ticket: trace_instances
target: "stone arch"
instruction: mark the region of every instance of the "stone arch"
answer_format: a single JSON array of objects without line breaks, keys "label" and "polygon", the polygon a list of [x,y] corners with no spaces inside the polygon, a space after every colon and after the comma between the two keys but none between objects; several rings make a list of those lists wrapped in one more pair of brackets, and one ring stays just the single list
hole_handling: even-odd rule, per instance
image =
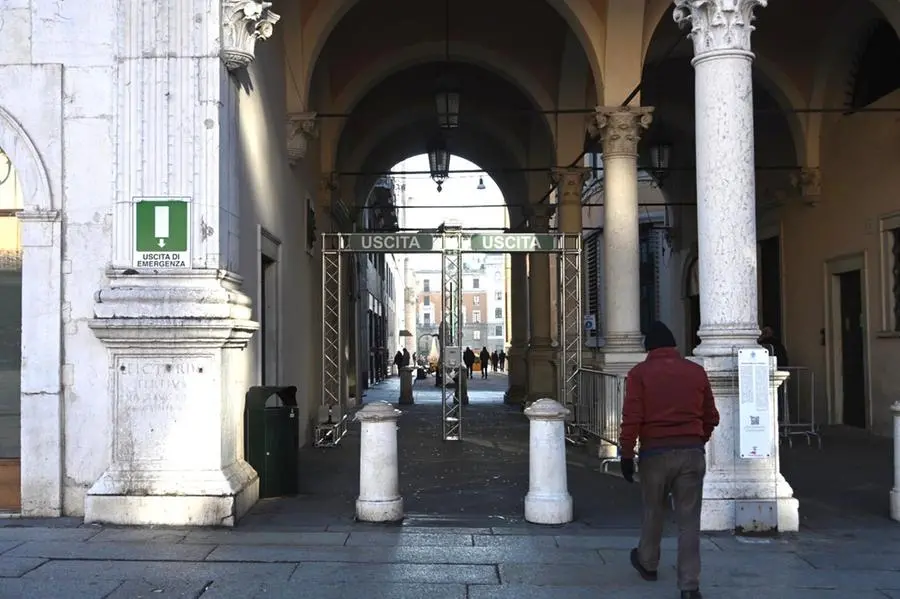
[{"label": "stone arch", "polygon": [[[357,104],[380,83],[390,76],[414,67],[444,60],[445,47],[441,42],[424,42],[413,46],[408,46],[382,58],[376,67],[367,70],[348,84],[343,92],[335,100],[334,111],[340,113],[350,113]],[[496,75],[516,87],[537,109],[552,111],[554,105],[553,99],[527,70],[509,62],[496,52],[479,44],[460,42],[454,42],[450,58],[454,62],[460,62],[477,66]]]},{"label": "stone arch", "polygon": [[30,517],[57,517],[62,515],[63,440],[62,433],[62,293],[62,245],[61,200],[53,194],[48,172],[37,148],[20,123],[4,108],[0,106],[0,145],[13,163],[22,190],[23,210],[19,216],[22,229],[22,323],[21,338],[22,356],[20,397],[21,437],[21,514]]},{"label": "stone arch", "polygon": [[[872,10],[860,10],[860,6],[845,6],[843,10],[835,14],[826,30],[819,53],[819,61],[815,67],[810,102],[810,107],[817,108],[843,105],[846,92],[847,77],[861,36],[873,18],[885,18],[900,33],[900,3],[896,0],[873,0],[867,6]],[[821,137],[825,121],[830,115],[815,111],[808,116],[806,129],[805,146],[808,167],[820,167],[821,151]]]},{"label": "stone arch", "polygon": [[[559,13],[578,39],[591,66],[598,95],[601,96],[603,78],[601,66],[604,62],[600,59],[605,53],[605,40],[601,38],[605,30],[603,22],[592,6],[590,0],[545,0]],[[332,2],[319,2],[303,27],[302,35],[304,51],[301,77],[304,91],[310,89],[316,64],[328,39],[341,20],[360,0],[336,0]]]},{"label": "stone arch", "polygon": [[22,127],[7,110],[0,106],[0,146],[10,159],[21,181],[24,207],[25,212],[33,212],[44,213],[59,209],[52,193],[47,172],[39,153],[33,142]]}]

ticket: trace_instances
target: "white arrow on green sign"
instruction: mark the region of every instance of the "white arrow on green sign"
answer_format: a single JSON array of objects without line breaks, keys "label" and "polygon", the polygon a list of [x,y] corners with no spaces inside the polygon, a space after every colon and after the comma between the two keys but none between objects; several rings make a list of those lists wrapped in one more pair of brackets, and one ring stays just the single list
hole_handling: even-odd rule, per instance
[{"label": "white arrow on green sign", "polygon": [[433,236],[429,234],[409,233],[357,233],[346,235],[348,248],[353,250],[377,253],[382,252],[422,252],[432,251],[434,246]]},{"label": "white arrow on green sign", "polygon": [[475,234],[471,236],[471,250],[489,252],[528,252],[551,251],[556,250],[555,236],[548,234],[510,233],[512,234],[497,234],[493,235]]}]

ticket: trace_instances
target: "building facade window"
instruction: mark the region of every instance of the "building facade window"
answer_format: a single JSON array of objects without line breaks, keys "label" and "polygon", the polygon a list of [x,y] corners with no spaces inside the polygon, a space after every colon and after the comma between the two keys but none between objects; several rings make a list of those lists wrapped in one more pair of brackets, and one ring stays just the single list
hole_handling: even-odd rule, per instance
[{"label": "building facade window", "polygon": [[502,325],[497,325],[495,328],[495,336],[499,337],[503,336],[503,329]]},{"label": "building facade window", "polygon": [[474,330],[473,333],[473,339],[476,340],[480,340],[480,331],[478,330]]},{"label": "building facade window", "polygon": [[503,292],[501,291],[496,291],[495,294],[495,300],[500,301],[504,300],[503,296]]},{"label": "building facade window", "polygon": [[428,279],[424,279],[423,282],[423,290],[426,294],[430,292],[430,280]]},{"label": "building facade window", "polygon": [[495,309],[495,313],[494,315],[495,319],[500,319],[503,317],[502,312],[502,308],[497,308]]},{"label": "building facade window", "polygon": [[476,305],[480,305],[480,296],[474,296],[473,299],[473,304]]},{"label": "building facade window", "polygon": [[480,282],[479,278],[473,278],[473,288],[475,289],[479,289],[480,287]]},{"label": "building facade window", "polygon": [[423,321],[424,325],[431,325],[431,314],[429,313],[424,313],[423,316]]},{"label": "building facade window", "polygon": [[480,310],[473,310],[472,313],[472,319],[473,323],[477,324],[481,323],[481,314]]},{"label": "building facade window", "polygon": [[423,303],[426,307],[427,306],[431,305],[431,300],[430,296],[424,296]]}]

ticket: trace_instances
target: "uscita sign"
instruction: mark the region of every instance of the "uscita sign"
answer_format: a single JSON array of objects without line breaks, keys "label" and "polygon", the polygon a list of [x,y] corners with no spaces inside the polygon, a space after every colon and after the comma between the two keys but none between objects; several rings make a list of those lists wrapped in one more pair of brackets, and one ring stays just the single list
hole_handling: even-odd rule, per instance
[{"label": "uscita sign", "polygon": [[400,233],[388,234],[381,233],[377,234],[352,234],[348,235],[348,248],[355,250],[374,252],[404,252],[431,251],[433,247],[433,239],[430,235],[416,234],[404,234]]},{"label": "uscita sign", "polygon": [[472,235],[471,244],[471,250],[476,251],[518,252],[551,251],[555,249],[554,237],[550,235],[532,234],[511,234],[481,235]]}]

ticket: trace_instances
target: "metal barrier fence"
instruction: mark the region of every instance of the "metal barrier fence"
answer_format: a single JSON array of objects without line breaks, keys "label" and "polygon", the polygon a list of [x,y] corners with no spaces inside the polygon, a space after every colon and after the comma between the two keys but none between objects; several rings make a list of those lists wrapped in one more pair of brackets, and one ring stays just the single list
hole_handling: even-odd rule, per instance
[{"label": "metal barrier fence", "polygon": [[779,435],[792,447],[793,437],[798,436],[804,437],[810,446],[814,437],[817,441],[818,447],[822,448],[822,440],[816,419],[815,374],[809,367],[779,367],[778,370],[788,372],[790,376],[779,389],[778,393]]},{"label": "metal barrier fence", "polygon": [[571,410],[570,420],[568,424],[569,431],[568,440],[573,443],[582,443],[588,440],[598,440],[618,447],[622,407],[625,389],[625,376],[591,369],[581,368],[578,373],[578,392]]}]

